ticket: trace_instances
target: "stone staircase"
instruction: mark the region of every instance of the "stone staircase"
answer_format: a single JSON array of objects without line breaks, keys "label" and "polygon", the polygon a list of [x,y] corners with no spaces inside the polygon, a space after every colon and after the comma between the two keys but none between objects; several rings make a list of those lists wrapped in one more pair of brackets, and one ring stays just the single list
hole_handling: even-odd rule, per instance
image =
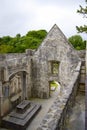
[{"label": "stone staircase", "polygon": [[81,68],[80,75],[79,88],[79,92],[84,94],[85,92],[85,86],[86,74],[86,69],[85,62],[83,62]]}]

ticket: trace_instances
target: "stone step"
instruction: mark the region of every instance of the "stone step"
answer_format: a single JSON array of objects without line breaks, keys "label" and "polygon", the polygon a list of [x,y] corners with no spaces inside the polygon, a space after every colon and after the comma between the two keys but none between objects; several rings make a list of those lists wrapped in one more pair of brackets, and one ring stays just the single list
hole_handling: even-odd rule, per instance
[{"label": "stone step", "polygon": [[85,90],[83,90],[79,89],[80,94],[81,93],[85,93]]},{"label": "stone step", "polygon": [[79,92],[81,93],[85,93],[85,85],[86,73],[85,61],[84,61],[81,67],[80,75],[79,88]]},{"label": "stone step", "polygon": [[82,64],[81,69],[86,69],[85,65],[83,65]]},{"label": "stone step", "polygon": [[79,92],[84,93],[85,93],[85,83],[80,83],[79,86]]},{"label": "stone step", "polygon": [[85,69],[81,69],[80,73],[82,74],[86,74],[86,70]]},{"label": "stone step", "polygon": [[22,101],[20,104],[19,103],[16,107],[16,112],[19,113],[24,113],[30,106],[30,102],[27,100]]},{"label": "stone step", "polygon": [[79,85],[80,84],[84,84],[85,86],[85,79],[80,79]]},{"label": "stone step", "polygon": [[78,82],[85,84],[85,80],[86,76],[83,74],[81,74],[80,77],[80,81]]}]

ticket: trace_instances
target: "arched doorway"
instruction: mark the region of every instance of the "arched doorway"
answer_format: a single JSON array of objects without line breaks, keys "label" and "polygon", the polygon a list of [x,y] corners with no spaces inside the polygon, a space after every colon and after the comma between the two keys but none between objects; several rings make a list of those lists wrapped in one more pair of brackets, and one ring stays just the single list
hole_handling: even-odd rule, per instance
[{"label": "arched doorway", "polygon": [[60,87],[61,87],[59,83],[57,81],[53,80],[51,81],[49,81],[49,95],[52,96],[53,96],[60,93]]}]

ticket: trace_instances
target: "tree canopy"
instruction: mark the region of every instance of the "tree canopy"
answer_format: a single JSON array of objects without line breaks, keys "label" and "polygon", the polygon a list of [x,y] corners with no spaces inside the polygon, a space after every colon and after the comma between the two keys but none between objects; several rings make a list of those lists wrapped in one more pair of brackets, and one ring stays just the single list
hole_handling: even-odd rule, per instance
[{"label": "tree canopy", "polygon": [[6,36],[1,37],[0,40],[0,53],[20,53],[25,52],[25,49],[37,49],[42,41],[45,37],[47,35],[47,31],[45,30],[37,30],[39,31],[32,30],[34,31],[30,31],[24,36],[20,36],[22,35],[18,34],[14,37]]},{"label": "tree canopy", "polygon": [[[37,49],[43,40],[46,36],[47,35],[47,31],[45,30],[38,30],[36,31],[35,30],[27,32],[27,34],[23,36],[22,36],[19,34],[18,33],[15,37],[5,36],[1,37],[0,40],[0,53],[21,53],[25,52],[26,49]],[[86,42],[84,41],[83,41],[82,37],[78,35],[73,35],[75,36],[71,36],[69,39],[69,41],[74,47],[74,48],[78,50],[85,49]]]},{"label": "tree canopy", "polygon": [[[77,13],[82,14],[84,18],[87,18],[87,6],[83,7],[80,5],[78,11],[77,9]],[[83,25],[79,27],[77,25],[76,28],[79,33],[83,33],[83,32],[87,33],[87,25]],[[87,0],[85,0],[85,1],[87,5]]]},{"label": "tree canopy", "polygon": [[76,50],[82,50],[86,48],[86,41],[84,41],[80,35],[74,35],[72,36],[68,39],[69,41],[73,46]]}]

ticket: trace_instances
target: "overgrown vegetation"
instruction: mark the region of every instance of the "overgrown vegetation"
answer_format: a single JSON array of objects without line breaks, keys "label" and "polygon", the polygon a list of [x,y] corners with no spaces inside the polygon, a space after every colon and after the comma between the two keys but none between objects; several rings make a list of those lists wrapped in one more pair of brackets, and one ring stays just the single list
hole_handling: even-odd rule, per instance
[{"label": "overgrown vegetation", "polygon": [[[85,0],[86,4],[86,6],[84,7],[83,8],[80,4],[78,11],[77,9],[77,13],[82,14],[84,18],[87,18],[87,0]],[[76,26],[76,28],[79,33],[84,33],[82,32],[87,33],[87,25],[83,25],[83,26],[78,27],[80,26]]]},{"label": "overgrown vegetation", "polygon": [[55,81],[51,81],[51,87],[56,86],[54,87],[58,87],[58,85]]},{"label": "overgrown vegetation", "polygon": [[[26,49],[37,49],[43,40],[46,36],[47,35],[47,31],[45,30],[40,30],[36,31],[30,31],[24,36],[20,36],[22,35],[18,34],[14,37],[6,36],[1,37],[0,40],[0,53],[21,53],[25,52]],[[80,50],[85,49],[86,43],[86,41],[83,41],[82,37],[79,35],[75,35],[73,36],[72,36],[68,39],[70,43],[74,46],[75,49]]]},{"label": "overgrown vegetation", "polygon": [[[74,46],[75,49],[80,50],[86,49],[86,41],[83,41],[82,37],[79,35],[76,35],[72,36],[68,39],[70,43]],[[77,9],[77,13],[81,14],[82,16],[83,14],[83,18],[87,18],[87,0],[85,0],[86,4],[85,8],[84,6],[83,8],[80,4],[79,7],[79,9]],[[79,34],[80,33],[86,33],[87,35],[87,25],[84,25],[80,26],[76,26],[76,28]]]},{"label": "overgrown vegetation", "polygon": [[24,36],[19,35],[21,34],[17,34],[15,37],[5,36],[1,38],[0,39],[0,53],[20,53],[25,52],[25,49],[29,49],[27,48],[32,49],[37,49],[41,43],[43,39],[44,39],[47,34],[47,31],[45,30],[40,30],[36,31],[30,31]]},{"label": "overgrown vegetation", "polygon": [[72,36],[68,39],[70,43],[71,43],[76,50],[82,50],[86,49],[86,41],[84,41],[80,35],[75,35],[73,36]]}]

